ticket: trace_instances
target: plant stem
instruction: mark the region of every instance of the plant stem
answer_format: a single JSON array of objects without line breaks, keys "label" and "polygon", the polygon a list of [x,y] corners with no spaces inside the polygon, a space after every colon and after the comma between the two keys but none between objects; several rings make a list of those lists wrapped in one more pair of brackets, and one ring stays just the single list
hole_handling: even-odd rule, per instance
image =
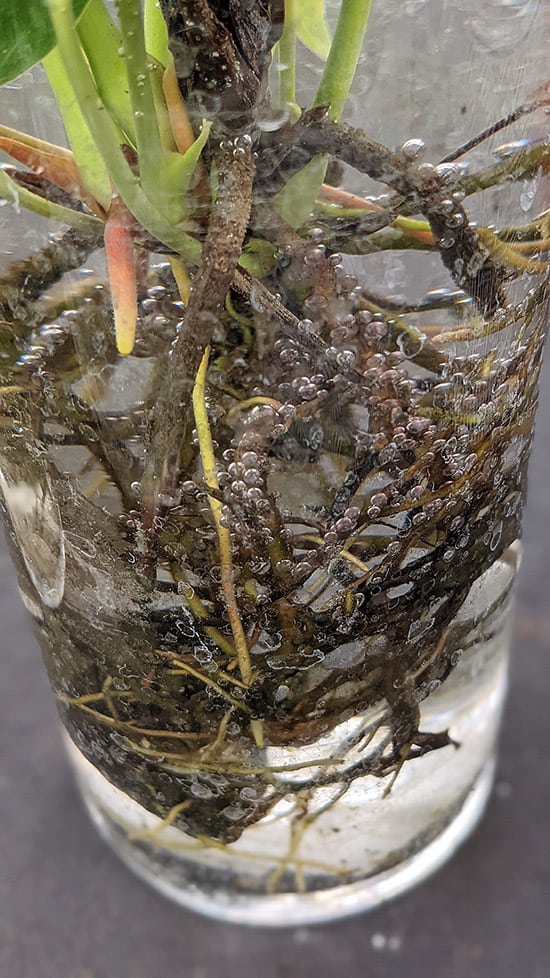
[{"label": "plant stem", "polygon": [[458,190],[469,196],[492,187],[501,185],[510,180],[518,180],[533,176],[539,168],[546,174],[550,169],[550,146],[542,142],[526,150],[522,150],[488,168],[480,173],[468,174],[452,184],[452,190]]},{"label": "plant stem", "polygon": [[191,146],[195,138],[193,131],[179,87],[173,60],[167,66],[163,74],[162,87],[175,145],[180,153],[185,153]]},{"label": "plant stem", "polygon": [[234,157],[230,149],[218,147],[217,154],[218,189],[204,246],[200,271],[194,279],[183,324],[170,354],[156,400],[151,409],[151,420],[145,469],[142,484],[142,507],[146,525],[150,529],[158,507],[158,493],[177,486],[182,448],[190,436],[190,403],[192,387],[204,350],[210,343],[213,331],[233,278],[250,218],[254,164],[251,149],[242,157]]},{"label": "plant stem", "polygon": [[303,131],[300,144],[316,155],[319,151],[328,153],[369,176],[386,184],[412,202],[415,213],[422,212],[428,220],[443,263],[450,272],[457,284],[472,296],[483,316],[491,316],[504,302],[502,288],[503,272],[481,246],[475,230],[460,202],[455,199],[453,207],[453,234],[448,233],[450,216],[446,208],[448,186],[436,175],[426,174],[421,167],[409,166],[404,157],[367,138],[361,130],[326,119]]},{"label": "plant stem", "polygon": [[120,354],[124,356],[131,354],[134,345],[137,319],[137,260],[132,238],[133,218],[118,197],[114,195],[105,226],[105,253],[113,308],[117,349]]},{"label": "plant stem", "polygon": [[329,119],[336,121],[340,119],[355,74],[371,7],[371,0],[342,0],[342,3],[336,29],[323,75],[313,102],[314,106],[329,104]]},{"label": "plant stem", "polygon": [[[241,676],[244,683],[249,684],[251,679],[251,665],[246,638],[238,610],[233,581],[233,565],[231,553],[231,537],[229,529],[222,525],[223,504],[215,496],[209,495],[209,501],[218,537],[221,580],[228,615],[233,635]],[[219,490],[215,456],[205,400],[206,390],[206,380],[210,351],[208,346],[204,352],[196,379],[192,397],[194,415],[205,482],[209,488]]]},{"label": "plant stem", "polygon": [[0,137],[11,140],[45,155],[51,155],[60,160],[70,163],[74,163],[74,155],[70,149],[38,138],[28,133],[20,131],[4,125],[0,125]]},{"label": "plant stem", "polygon": [[140,5],[133,0],[116,0],[120,20],[130,98],[133,111],[140,177],[145,194],[153,200],[158,192],[159,171],[164,156],[154,103],[148,59],[145,44],[143,24]]},{"label": "plant stem", "polygon": [[[313,102],[313,107],[329,104],[328,117],[335,122],[340,119],[355,74],[370,11],[371,0],[342,0],[337,26],[321,81]],[[327,154],[319,154],[290,178],[276,197],[274,206],[282,218],[295,230],[303,226],[312,210],[325,176],[329,158]]]},{"label": "plant stem", "polygon": [[70,79],[57,49],[55,47],[43,60],[43,66],[49,83],[60,111],[78,172],[80,186],[106,211],[110,208],[111,186],[108,172],[101,155],[96,147],[88,126],[82,115],[79,105],[75,100]]},{"label": "plant stem", "polygon": [[10,178],[6,170],[0,167],[0,197],[12,202],[16,208],[22,205],[25,209],[44,217],[78,229],[82,231],[94,233],[102,226],[102,222],[96,217],[50,201],[20,185]]},{"label": "plant stem", "polygon": [[73,85],[74,93],[89,127],[97,147],[111,175],[113,181],[123,201],[142,226],[161,242],[194,264],[198,263],[201,247],[197,241],[164,219],[154,204],[148,199],[121,150],[122,135],[109,113],[100,102],[94,78],[84,55],[77,33],[71,4],[66,0],[47,0],[56,34],[60,55]]},{"label": "plant stem", "polygon": [[284,29],[279,42],[280,70],[280,99],[283,107],[289,103],[295,103],[296,99],[296,4],[301,0],[285,0],[284,7]]}]

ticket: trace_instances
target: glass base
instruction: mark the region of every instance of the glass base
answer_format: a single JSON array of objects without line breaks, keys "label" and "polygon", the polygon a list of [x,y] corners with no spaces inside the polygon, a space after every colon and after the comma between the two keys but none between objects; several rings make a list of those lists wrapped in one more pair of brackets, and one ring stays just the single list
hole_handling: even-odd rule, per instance
[{"label": "glass base", "polygon": [[[373,908],[409,889],[442,865],[474,827],[484,810],[492,782],[496,741],[507,681],[508,618],[515,563],[510,554],[498,560],[479,578],[453,621],[454,641],[464,646],[452,673],[423,699],[420,708],[421,730],[442,732],[451,739],[447,744],[407,760],[394,774],[373,775],[363,765],[386,746],[387,732],[379,733],[384,704],[344,721],[314,743],[296,748],[264,746],[257,761],[270,771],[280,796],[228,842],[207,831],[194,829],[176,820],[179,806],[189,804],[185,797],[220,798],[219,818],[241,819],[254,789],[251,782],[237,794],[223,770],[205,768],[192,781],[182,779],[181,800],[162,819],[86,757],[78,740],[66,737],[68,749],[86,804],[97,827],[120,857],[139,875],[177,903],[213,917],[251,925],[283,926],[326,921]],[[323,784],[318,772],[320,760],[329,759],[336,782]],[[160,775],[166,780],[187,773],[168,761]],[[362,764],[354,778],[346,783],[345,769]],[[112,751],[120,751],[122,765],[126,758],[116,732]],[[84,744],[88,755],[95,759],[93,745]]]},{"label": "glass base", "polygon": [[192,885],[184,889],[166,877],[150,871],[147,860],[140,860],[139,850],[120,833],[115,822],[106,816],[105,810],[97,803],[95,794],[86,788],[81,763],[88,764],[72,746],[72,759],[75,764],[87,809],[100,834],[132,871],[165,896],[182,906],[212,918],[245,925],[274,927],[307,925],[334,920],[373,909],[414,887],[440,868],[472,832],[483,814],[492,788],[495,766],[493,757],[485,764],[453,820],[436,837],[417,852],[387,870],[360,881],[315,892],[256,895],[220,890],[206,894]]}]

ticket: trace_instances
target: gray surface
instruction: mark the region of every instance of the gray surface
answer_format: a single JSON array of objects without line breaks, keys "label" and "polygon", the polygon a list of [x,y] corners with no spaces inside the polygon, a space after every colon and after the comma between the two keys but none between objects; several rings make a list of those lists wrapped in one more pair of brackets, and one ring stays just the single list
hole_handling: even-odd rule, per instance
[{"label": "gray surface", "polygon": [[525,530],[525,554],[516,620],[511,692],[506,717],[497,785],[484,822],[453,861],[422,887],[374,913],[328,926],[280,931],[252,930],[214,923],[176,908],[131,876],[96,836],[81,807],[61,750],[52,702],[23,607],[17,596],[6,558],[0,560],[0,602],[2,681],[0,693],[0,822],[3,833],[0,870],[0,975],[5,978],[232,978],[238,975],[266,978],[361,978],[550,978],[550,862],[548,842],[550,787],[547,772],[547,747],[550,736],[550,595],[548,585],[550,568],[550,362],[546,368],[531,476],[531,491]]}]

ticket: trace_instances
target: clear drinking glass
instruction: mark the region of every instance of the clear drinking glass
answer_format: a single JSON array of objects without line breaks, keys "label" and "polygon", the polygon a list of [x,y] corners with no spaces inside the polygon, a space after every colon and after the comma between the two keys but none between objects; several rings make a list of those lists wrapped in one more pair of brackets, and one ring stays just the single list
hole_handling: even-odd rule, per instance
[{"label": "clear drinking glass", "polygon": [[[256,176],[245,253],[215,314],[206,354],[184,299],[173,253],[136,231],[140,269],[136,342],[129,357],[117,353],[102,235],[15,214],[13,200],[1,209],[5,270],[1,278],[0,482],[7,533],[24,601],[33,619],[64,727],[66,743],[87,808],[102,835],[133,870],[177,902],[213,916],[250,924],[315,922],[373,907],[421,880],[449,857],[481,816],[492,783],[495,745],[506,687],[509,622],[541,357],[548,321],[548,90],[544,88],[549,7],[535,1],[373,0],[361,59],[344,118],[366,136],[313,115],[306,126],[284,99],[286,61],[275,55],[261,106],[245,126],[221,117],[220,99],[202,97],[200,108],[223,139],[203,157],[255,158]],[[38,68],[2,90],[2,122],[50,140],[64,139],[54,103]],[[332,159],[317,200],[299,228],[273,200],[290,175],[320,153]],[[323,70],[322,61],[299,45],[297,102],[308,107]],[[214,189],[228,214],[241,205],[238,180]],[[191,376],[177,389],[165,380],[184,367],[187,349]],[[200,294],[205,267],[198,265],[191,296]],[[327,5],[333,31],[342,4]]]}]

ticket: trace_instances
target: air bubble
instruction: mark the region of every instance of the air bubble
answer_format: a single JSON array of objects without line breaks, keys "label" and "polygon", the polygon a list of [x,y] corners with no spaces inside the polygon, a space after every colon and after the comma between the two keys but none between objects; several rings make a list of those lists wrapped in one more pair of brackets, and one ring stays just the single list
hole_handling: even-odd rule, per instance
[{"label": "air bubble", "polygon": [[304,257],[304,263],[308,266],[319,267],[325,260],[325,249],[323,245],[319,245],[312,248],[308,251]]},{"label": "air bubble", "polygon": [[378,492],[371,496],[371,506],[377,506],[381,509],[388,505],[388,498],[385,492]]},{"label": "air bubble", "polygon": [[298,394],[306,401],[313,401],[317,396],[319,390],[316,384],[302,384],[298,389]]},{"label": "air bubble", "polygon": [[491,551],[495,551],[498,547],[502,537],[503,529],[503,525],[501,521],[494,528],[491,535],[489,546]]},{"label": "air bubble", "polygon": [[278,414],[283,420],[288,421],[292,419],[295,415],[296,411],[295,405],[289,404],[283,404],[278,410]]},{"label": "air bubble", "polygon": [[195,483],[191,480],[187,480],[181,484],[181,489],[182,493],[189,495],[194,495],[198,492],[198,488]]},{"label": "air bubble", "polygon": [[501,144],[493,150],[493,155],[499,160],[504,160],[524,150],[532,144],[532,140],[528,138],[525,138],[514,141],[512,141]]},{"label": "air bubble", "polygon": [[276,562],[275,567],[276,571],[281,574],[288,574],[292,571],[293,567],[293,562],[288,559],[282,559]]},{"label": "air bubble", "polygon": [[438,241],[439,246],[443,249],[449,249],[453,247],[455,243],[455,237],[450,234],[444,234]]},{"label": "air bubble", "polygon": [[245,483],[249,486],[260,486],[263,484],[263,480],[258,470],[253,468],[245,470],[243,477]]},{"label": "air bubble", "polygon": [[408,636],[408,641],[416,641],[429,631],[434,626],[434,618],[424,618],[413,621],[409,627]]},{"label": "air bubble", "polygon": [[447,227],[454,229],[464,226],[465,222],[465,216],[460,212],[455,212],[448,217],[446,221]]},{"label": "air bubble", "polygon": [[456,179],[459,174],[459,168],[453,163],[444,163],[436,165],[435,170],[436,175],[445,182],[450,182],[455,179]]},{"label": "air bubble", "polygon": [[213,652],[205,646],[195,646],[193,652],[193,656],[198,663],[203,666],[211,662],[213,658]]},{"label": "air bubble", "polygon": [[251,451],[247,451],[243,453],[241,460],[243,465],[247,468],[253,467],[258,464],[258,456],[256,452]]},{"label": "air bubble", "polygon": [[402,144],[400,148],[401,153],[408,159],[411,160],[417,158],[421,152],[425,149],[425,144],[423,140],[419,138],[411,138]]},{"label": "air bubble", "polygon": [[252,787],[243,787],[239,793],[240,798],[244,801],[255,801],[257,797],[257,790]]},{"label": "air bubble", "polygon": [[421,352],[426,340],[425,334],[411,326],[406,332],[399,333],[396,339],[397,346],[402,354],[408,359],[413,359]]},{"label": "air bubble", "polygon": [[531,209],[534,201],[537,187],[537,179],[529,181],[525,181],[523,190],[520,196],[520,200],[519,201],[521,209],[526,213]]},{"label": "air bubble", "polygon": [[255,486],[247,490],[246,495],[247,499],[254,504],[263,498],[261,488]]},{"label": "air bubble", "polygon": [[235,146],[241,146],[244,148],[250,148],[253,144],[253,140],[250,134],[246,133],[235,139]]},{"label": "air bubble", "polygon": [[439,202],[439,211],[443,214],[447,215],[452,213],[454,211],[455,205],[454,201],[451,199],[445,199]]},{"label": "air bubble", "polygon": [[360,508],[356,506],[348,507],[344,513],[344,517],[353,522],[356,523],[359,518],[361,514]]},{"label": "air bubble", "polygon": [[341,370],[347,370],[351,369],[354,365],[356,360],[356,353],[352,350],[344,350],[336,354],[336,361],[338,365]]}]

